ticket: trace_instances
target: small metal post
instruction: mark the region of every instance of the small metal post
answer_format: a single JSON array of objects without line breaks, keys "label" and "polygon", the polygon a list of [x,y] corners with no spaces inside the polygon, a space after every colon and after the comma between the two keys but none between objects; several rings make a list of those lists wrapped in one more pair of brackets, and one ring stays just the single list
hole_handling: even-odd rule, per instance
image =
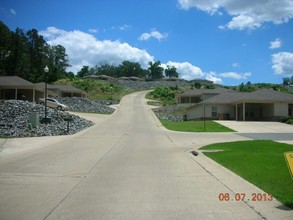
[{"label": "small metal post", "polygon": [[205,116],[205,108],[206,106],[204,104],[204,133],[206,131],[206,127]]}]

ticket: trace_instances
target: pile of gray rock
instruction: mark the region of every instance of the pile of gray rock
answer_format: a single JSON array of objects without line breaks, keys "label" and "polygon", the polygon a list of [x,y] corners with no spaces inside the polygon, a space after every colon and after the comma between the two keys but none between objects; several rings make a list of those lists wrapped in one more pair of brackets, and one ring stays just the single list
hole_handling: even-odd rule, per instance
[{"label": "pile of gray rock", "polygon": [[[35,104],[27,101],[15,100],[9,100],[0,104],[0,137],[10,138],[13,137],[27,137],[46,136],[65,135],[69,134],[73,134],[94,125],[94,123],[75,115],[69,114],[70,113],[47,108],[47,117],[51,119],[51,123],[48,124],[36,123],[37,125],[34,127],[29,119],[30,114],[34,112],[38,120],[35,121],[41,121],[45,116],[45,108],[43,105]],[[70,122],[66,121],[70,118]]]},{"label": "pile of gray rock", "polygon": [[170,114],[162,113],[154,111],[154,112],[156,115],[158,119],[163,120],[167,120],[177,122],[185,121],[184,120],[183,116],[175,116]]},{"label": "pile of gray rock", "polygon": [[106,114],[110,114],[114,112],[114,109],[106,105],[112,104],[114,103],[108,100],[100,101],[92,101],[86,98],[76,97],[63,97],[61,98],[56,98],[59,102],[68,106],[69,107],[69,111],[79,112],[98,113]]}]

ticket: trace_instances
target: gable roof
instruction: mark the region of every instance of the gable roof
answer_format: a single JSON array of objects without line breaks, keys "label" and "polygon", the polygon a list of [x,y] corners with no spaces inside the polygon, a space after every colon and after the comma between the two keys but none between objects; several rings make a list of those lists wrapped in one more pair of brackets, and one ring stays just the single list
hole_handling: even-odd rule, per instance
[{"label": "gable roof", "polygon": [[[84,91],[72,86],[66,85],[55,85],[47,84],[47,88],[50,89],[54,89],[59,90],[63,92],[67,92],[80,93],[85,93]],[[43,82],[35,84],[39,87],[45,88],[43,87],[45,87],[45,83]]]},{"label": "gable roof", "polygon": [[293,103],[293,95],[284,93],[270,89],[262,89],[254,92],[248,93],[243,92],[225,93],[214,96],[207,99],[199,103],[202,104],[236,104],[241,102],[258,103],[271,103],[280,102]]},{"label": "gable roof", "polygon": [[179,97],[194,96],[200,96],[204,94],[214,94],[231,93],[235,93],[235,91],[233,90],[228,89],[220,87],[219,88],[211,89],[196,89],[188,91],[178,96],[181,96]]},{"label": "gable roof", "polygon": [[17,76],[0,76],[0,86],[3,87],[25,87],[32,88],[36,85],[28,81]]}]

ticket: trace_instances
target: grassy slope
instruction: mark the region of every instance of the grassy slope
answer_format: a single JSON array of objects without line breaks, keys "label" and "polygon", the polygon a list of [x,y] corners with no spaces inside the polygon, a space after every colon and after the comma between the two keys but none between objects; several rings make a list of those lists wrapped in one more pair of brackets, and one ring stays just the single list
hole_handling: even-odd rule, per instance
[{"label": "grassy slope", "polygon": [[69,79],[63,79],[59,80],[53,84],[62,85],[70,85],[80,89],[86,92],[89,99],[96,100],[111,100],[109,99],[117,100],[121,100],[121,98],[125,95],[130,93],[134,91],[130,89],[126,89],[121,86],[113,84],[107,81],[100,80],[84,79],[75,78],[71,80]]},{"label": "grassy slope", "polygon": [[290,175],[284,156],[284,152],[293,151],[293,145],[284,144],[271,141],[242,141],[240,142],[222,143],[209,145],[201,148],[201,150],[220,149],[225,151],[219,152],[205,152],[204,154],[242,177],[268,193],[272,194],[277,199],[284,204],[292,208],[293,208],[293,180]]}]

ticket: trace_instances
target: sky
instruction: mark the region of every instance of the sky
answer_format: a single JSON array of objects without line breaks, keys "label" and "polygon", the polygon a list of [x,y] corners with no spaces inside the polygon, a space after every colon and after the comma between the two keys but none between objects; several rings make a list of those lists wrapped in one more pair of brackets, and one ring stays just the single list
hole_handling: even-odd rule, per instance
[{"label": "sky", "polygon": [[119,65],[122,61],[127,60],[140,63],[143,68],[147,68],[149,62],[161,61],[163,67],[176,66],[179,77],[189,80],[197,78],[210,80],[223,85],[238,85],[242,83],[282,83],[284,77],[292,77],[293,70],[293,0],[146,0],[49,0],[0,0],[0,18],[13,32],[18,27],[26,31],[33,28],[38,30],[39,34],[44,36],[45,40],[52,45],[61,45],[66,48],[71,66],[67,70],[76,73],[85,65],[90,66],[105,64]]}]

